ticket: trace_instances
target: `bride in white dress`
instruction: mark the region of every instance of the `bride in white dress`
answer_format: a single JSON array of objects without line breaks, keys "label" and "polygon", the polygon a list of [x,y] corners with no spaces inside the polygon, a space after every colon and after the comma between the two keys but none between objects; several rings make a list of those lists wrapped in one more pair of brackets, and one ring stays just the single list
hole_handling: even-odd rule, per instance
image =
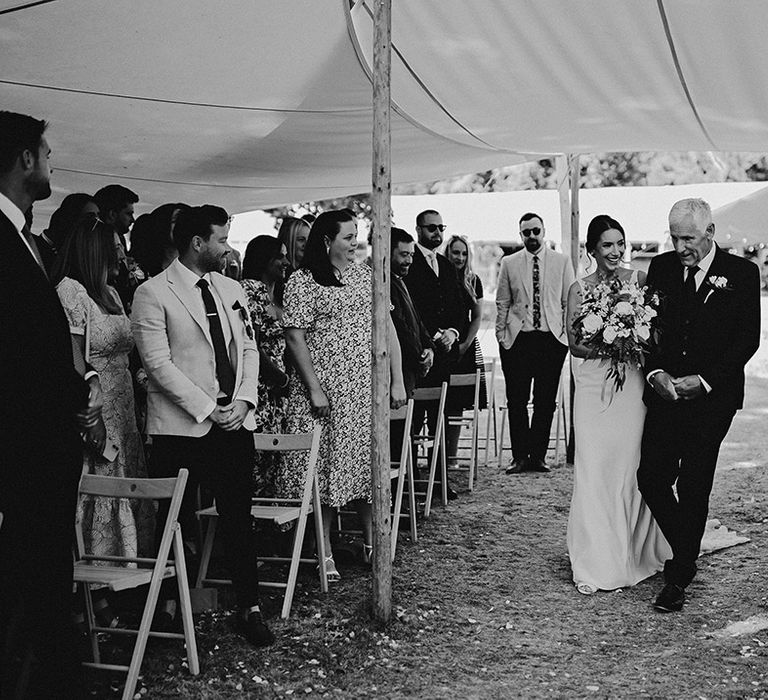
[{"label": "bride in white dress", "polygon": [[607,215],[600,215],[591,220],[588,230],[586,250],[596,261],[597,271],[573,284],[569,292],[567,325],[570,349],[573,356],[575,387],[574,419],[575,445],[574,484],[568,523],[567,542],[574,582],[579,592],[586,594],[633,585],[663,569],[664,561],[671,557],[671,550],[639,492],[636,479],[646,409],[643,400],[644,378],[641,370],[628,366],[624,387],[614,392],[604,389],[609,361],[595,357],[594,349],[576,343],[572,326],[580,307],[584,291],[613,276],[642,287],[645,281],[645,273],[620,267],[625,250],[625,234],[620,224]]}]

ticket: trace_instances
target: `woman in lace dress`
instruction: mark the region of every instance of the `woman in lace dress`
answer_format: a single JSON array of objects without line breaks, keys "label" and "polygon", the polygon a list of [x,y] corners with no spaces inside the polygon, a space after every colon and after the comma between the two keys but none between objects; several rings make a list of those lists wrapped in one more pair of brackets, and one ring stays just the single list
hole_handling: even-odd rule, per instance
[{"label": "woman in lace dress", "polygon": [[[74,346],[83,354],[99,375],[104,397],[103,415],[108,441],[118,449],[116,455],[94,454],[93,449],[86,449],[84,468],[96,475],[128,477],[146,477],[146,471],[142,442],[136,426],[132,382],[128,367],[128,356],[134,344],[129,323],[116,290],[108,283],[118,272],[119,258],[125,254],[113,228],[94,217],[88,217],[80,222],[66,240],[53,268],[52,279],[69,321]],[[80,504],[79,517],[87,551],[97,555],[152,556],[154,549],[154,520],[151,502],[120,499],[94,498]]]},{"label": "woman in lace dress", "polygon": [[[372,409],[371,384],[372,303],[372,272],[367,265],[355,262],[357,246],[357,228],[353,215],[347,210],[323,212],[312,225],[301,268],[291,276],[286,286],[283,325],[293,366],[289,373],[289,393],[286,411],[287,432],[311,432],[316,421],[323,427],[317,468],[321,501],[323,506],[324,532],[329,582],[340,579],[333,557],[330,539],[332,509],[353,502],[362,521],[365,560],[370,561],[372,550],[371,489],[370,458]],[[298,454],[286,456],[280,476],[281,496],[300,496],[306,472],[306,456]],[[392,404],[398,406],[406,401],[399,352],[392,352]],[[390,320],[390,333],[394,339],[395,333]]]},{"label": "woman in lace dress", "polygon": [[567,326],[571,353],[575,358],[573,372],[576,387],[574,409],[575,446],[574,483],[567,533],[567,541],[574,582],[579,592],[585,594],[633,585],[661,570],[672,552],[637,488],[637,474],[645,414],[643,399],[644,379],[641,369],[628,365],[624,387],[614,392],[606,391],[608,361],[597,356],[594,349],[577,343],[573,327],[585,290],[604,280],[615,277],[640,287],[646,282],[644,273],[620,267],[626,246],[623,227],[611,217],[600,215],[591,220],[588,229],[586,251],[595,259],[596,271],[574,283],[569,292]]},{"label": "woman in lace dress", "polygon": [[[258,403],[255,414],[257,426],[256,433],[281,433],[285,431],[284,416],[285,393],[288,381],[284,363],[285,341],[282,325],[283,308],[280,292],[289,264],[285,245],[272,236],[260,235],[251,240],[247,246],[243,263],[243,279],[241,283],[245,291],[251,323],[257,334],[260,359],[258,391]],[[275,496],[275,481],[278,455],[274,453],[257,454],[254,470],[254,492],[257,497]]]}]

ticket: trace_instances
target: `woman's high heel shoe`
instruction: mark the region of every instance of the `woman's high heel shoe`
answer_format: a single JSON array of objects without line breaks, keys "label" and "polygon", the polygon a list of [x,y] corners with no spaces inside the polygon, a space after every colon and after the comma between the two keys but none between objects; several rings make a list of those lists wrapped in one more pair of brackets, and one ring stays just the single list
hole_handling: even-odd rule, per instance
[{"label": "woman's high heel shoe", "polygon": [[368,565],[372,564],[373,554],[373,545],[365,544],[364,542],[362,552],[362,560],[364,564]]},{"label": "woman's high heel shoe", "polygon": [[341,576],[336,567],[334,559],[332,555],[325,558],[326,579],[328,583],[337,582],[341,580]]}]

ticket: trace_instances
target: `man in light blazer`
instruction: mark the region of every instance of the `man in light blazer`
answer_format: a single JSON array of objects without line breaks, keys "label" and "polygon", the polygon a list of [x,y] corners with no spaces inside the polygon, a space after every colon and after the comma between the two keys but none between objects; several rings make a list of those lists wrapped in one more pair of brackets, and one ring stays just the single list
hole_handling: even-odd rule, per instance
[{"label": "man in light blazer", "polygon": [[[173,234],[180,256],[167,269],[138,288],[133,302],[132,327],[141,359],[149,378],[147,431],[154,439],[149,473],[156,477],[175,476],[182,467],[190,470],[184,509],[189,517],[198,481],[214,492],[219,516],[219,524],[241,613],[239,620],[246,639],[258,647],[273,643],[274,638],[262,619],[259,603],[256,555],[251,526],[251,474],[254,452],[252,435],[257,394],[259,357],[241,285],[220,273],[228,250],[229,216],[223,208],[207,205],[180,212]],[[165,609],[156,619],[158,627],[171,626],[175,611],[173,601],[167,601]]]},{"label": "man in light blazer", "polygon": [[[568,291],[574,280],[574,273],[568,258],[544,245],[545,230],[541,217],[531,212],[522,215],[519,223],[524,249],[502,259],[497,290],[496,336],[500,346],[500,357],[505,380],[513,459],[506,473],[517,474],[526,471],[549,472],[545,461],[560,375],[568,347],[565,325],[565,316]],[[534,412],[530,423],[527,409],[532,383]]]}]

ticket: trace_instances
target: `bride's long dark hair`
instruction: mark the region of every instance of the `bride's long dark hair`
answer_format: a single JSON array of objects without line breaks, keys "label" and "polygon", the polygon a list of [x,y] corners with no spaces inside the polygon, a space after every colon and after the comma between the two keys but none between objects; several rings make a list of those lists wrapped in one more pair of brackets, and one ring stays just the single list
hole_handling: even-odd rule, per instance
[{"label": "bride's long dark hair", "polygon": [[623,227],[619,222],[608,215],[601,214],[594,217],[588,225],[586,243],[585,248],[590,257],[598,245],[601,234],[608,230],[618,230],[622,235],[626,244],[626,236]]}]

